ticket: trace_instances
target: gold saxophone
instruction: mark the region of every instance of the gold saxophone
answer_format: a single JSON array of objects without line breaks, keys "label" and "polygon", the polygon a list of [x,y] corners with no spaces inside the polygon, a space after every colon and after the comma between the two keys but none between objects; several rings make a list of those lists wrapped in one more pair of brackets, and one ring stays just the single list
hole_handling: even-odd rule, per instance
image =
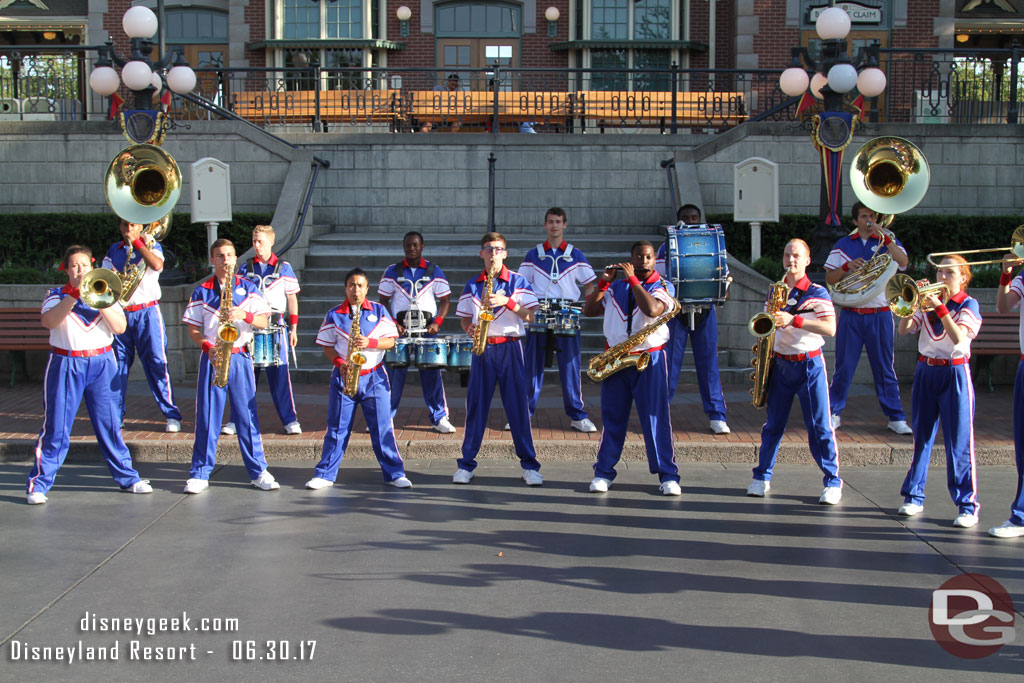
[{"label": "gold saxophone", "polygon": [[122,273],[117,273],[121,282],[121,288],[120,303],[127,304],[139,286],[147,270],[147,266],[144,260],[136,264],[132,264],[132,260],[134,253],[134,248],[129,241],[125,267]]},{"label": "gold saxophone", "polygon": [[492,275],[488,273],[485,279],[480,312],[479,310],[477,326],[473,337],[472,354],[479,356],[483,355],[486,349],[489,326],[495,317],[490,302],[493,291],[494,284]]},{"label": "gold saxophone", "polygon": [[751,334],[758,338],[757,344],[750,349],[754,354],[752,361],[754,371],[750,377],[754,384],[750,392],[754,408],[761,408],[765,407],[768,382],[774,359],[774,341],[776,329],[774,314],[782,309],[786,304],[788,287],[784,281],[771,284],[768,296],[767,311],[755,314],[748,323],[748,328]]},{"label": "gold saxophone", "polygon": [[232,351],[235,341],[240,337],[240,328],[232,321],[234,279],[237,266],[237,261],[229,268],[225,282],[222,286],[219,313],[220,322],[217,331],[217,340],[212,360],[214,372],[212,379],[213,386],[224,387],[228,384]]},{"label": "gold saxophone", "polygon": [[367,361],[366,355],[354,349],[353,342],[360,334],[361,305],[350,305],[352,316],[346,361],[343,379],[343,392],[345,396],[354,397],[358,390],[358,384],[362,367]]},{"label": "gold saxophone", "polygon": [[613,374],[629,367],[635,367],[638,372],[644,371],[650,362],[650,356],[648,352],[644,351],[638,354],[631,354],[632,350],[641,343],[656,330],[678,314],[682,308],[678,301],[673,298],[670,310],[622,342],[611,347],[590,360],[587,373],[592,381],[601,382]]}]

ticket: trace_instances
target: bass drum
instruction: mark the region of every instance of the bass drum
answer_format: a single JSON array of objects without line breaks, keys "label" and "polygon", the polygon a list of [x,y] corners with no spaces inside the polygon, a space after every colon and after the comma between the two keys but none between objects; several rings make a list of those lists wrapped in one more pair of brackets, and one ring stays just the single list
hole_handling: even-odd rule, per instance
[{"label": "bass drum", "polygon": [[680,226],[666,226],[665,261],[666,278],[676,287],[676,297],[681,303],[707,306],[725,303],[728,284],[727,252],[725,246],[724,231],[720,225]]}]

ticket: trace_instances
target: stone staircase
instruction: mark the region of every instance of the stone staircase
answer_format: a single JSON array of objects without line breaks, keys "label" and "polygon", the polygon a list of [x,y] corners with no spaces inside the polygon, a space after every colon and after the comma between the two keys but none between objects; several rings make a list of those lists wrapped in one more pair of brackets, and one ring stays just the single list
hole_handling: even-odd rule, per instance
[{"label": "stone staircase", "polygon": [[[310,240],[305,267],[299,275],[302,290],[299,296],[300,309],[299,342],[297,349],[298,367],[292,371],[293,381],[326,383],[331,370],[315,340],[325,313],[344,299],[343,284],[344,274],[353,267],[360,267],[369,274],[371,299],[377,300],[377,285],[386,267],[402,259],[401,239],[403,232],[382,230],[371,235],[346,232],[342,229],[324,234],[322,227],[313,231],[320,235]],[[461,334],[461,328],[454,311],[465,283],[480,272],[479,241],[482,233],[447,233],[423,230],[424,238],[424,256],[442,268],[452,287],[451,309],[442,330],[441,335]],[[588,230],[586,235],[569,234],[567,239],[583,252],[596,270],[625,259],[632,243],[645,238],[656,245],[664,239],[654,232],[623,235],[621,230]],[[730,351],[727,345],[720,345],[719,360],[723,384],[737,385],[749,382],[749,346],[744,339],[739,349]],[[530,233],[502,230],[509,241],[509,257],[506,262],[513,269],[517,268],[528,250],[543,241],[543,231],[535,229]],[[582,318],[582,360],[584,370],[592,356],[604,349],[601,318]],[[696,382],[691,353],[687,353],[681,382]],[[546,382],[557,383],[557,363],[546,372]]]}]

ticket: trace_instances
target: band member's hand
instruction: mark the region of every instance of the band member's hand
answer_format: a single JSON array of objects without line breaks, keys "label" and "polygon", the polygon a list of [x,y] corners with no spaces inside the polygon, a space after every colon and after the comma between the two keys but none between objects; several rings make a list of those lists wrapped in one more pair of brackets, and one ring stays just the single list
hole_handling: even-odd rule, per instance
[{"label": "band member's hand", "polygon": [[367,337],[362,335],[357,335],[359,336],[355,337],[352,343],[353,348],[357,350],[361,350],[367,348],[369,341]]},{"label": "band member's hand", "polygon": [[867,262],[864,258],[858,258],[848,262],[849,271],[854,271],[859,269],[863,267]]},{"label": "band member's hand", "polygon": [[602,273],[600,279],[605,282],[609,284],[615,280],[618,274],[618,270],[620,269],[620,265],[611,265],[606,268]]},{"label": "band member's hand", "polygon": [[777,326],[780,328],[783,328],[789,325],[792,321],[794,317],[793,315],[787,312],[783,311],[777,311],[773,316]]},{"label": "band member's hand", "polygon": [[142,226],[138,224],[130,223],[127,236],[127,242],[131,244],[135,240],[141,237],[142,230]]},{"label": "band member's hand", "polygon": [[244,320],[246,316],[246,312],[239,307],[232,307],[230,319],[233,320]]},{"label": "band member's hand", "polygon": [[629,279],[635,276],[635,268],[631,262],[625,262],[617,265],[622,270],[624,278],[628,280]]},{"label": "band member's hand", "polygon": [[396,322],[396,326],[399,334],[399,336],[405,336],[406,334],[406,328],[400,323]]},{"label": "band member's hand", "polygon": [[298,337],[297,334],[297,330],[293,328],[290,330],[289,337],[290,344],[293,348],[297,346]]},{"label": "band member's hand", "polygon": [[493,308],[505,306],[509,299],[509,297],[499,292],[495,292],[490,298],[490,307]]},{"label": "band member's hand", "polygon": [[470,323],[467,327],[466,334],[471,337],[475,336],[478,325],[475,323]]},{"label": "band member's hand", "polygon": [[938,295],[932,292],[928,292],[924,297],[924,303],[927,308],[932,309],[942,304],[942,302]]},{"label": "band member's hand", "polygon": [[1001,266],[1002,270],[1002,273],[1007,275],[1012,274],[1014,268],[1020,266],[1024,261],[1011,252],[1004,254]]},{"label": "band member's hand", "polygon": [[431,335],[435,335],[439,333],[441,327],[437,323],[431,322],[427,328],[427,333]]}]

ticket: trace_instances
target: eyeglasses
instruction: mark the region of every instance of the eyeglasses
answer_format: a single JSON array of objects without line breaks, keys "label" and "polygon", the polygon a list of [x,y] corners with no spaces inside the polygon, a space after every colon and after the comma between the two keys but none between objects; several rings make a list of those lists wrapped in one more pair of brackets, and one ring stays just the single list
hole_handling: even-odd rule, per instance
[{"label": "eyeglasses", "polygon": [[487,246],[482,249],[483,253],[492,254],[496,254],[507,253],[507,247],[497,247]]}]

